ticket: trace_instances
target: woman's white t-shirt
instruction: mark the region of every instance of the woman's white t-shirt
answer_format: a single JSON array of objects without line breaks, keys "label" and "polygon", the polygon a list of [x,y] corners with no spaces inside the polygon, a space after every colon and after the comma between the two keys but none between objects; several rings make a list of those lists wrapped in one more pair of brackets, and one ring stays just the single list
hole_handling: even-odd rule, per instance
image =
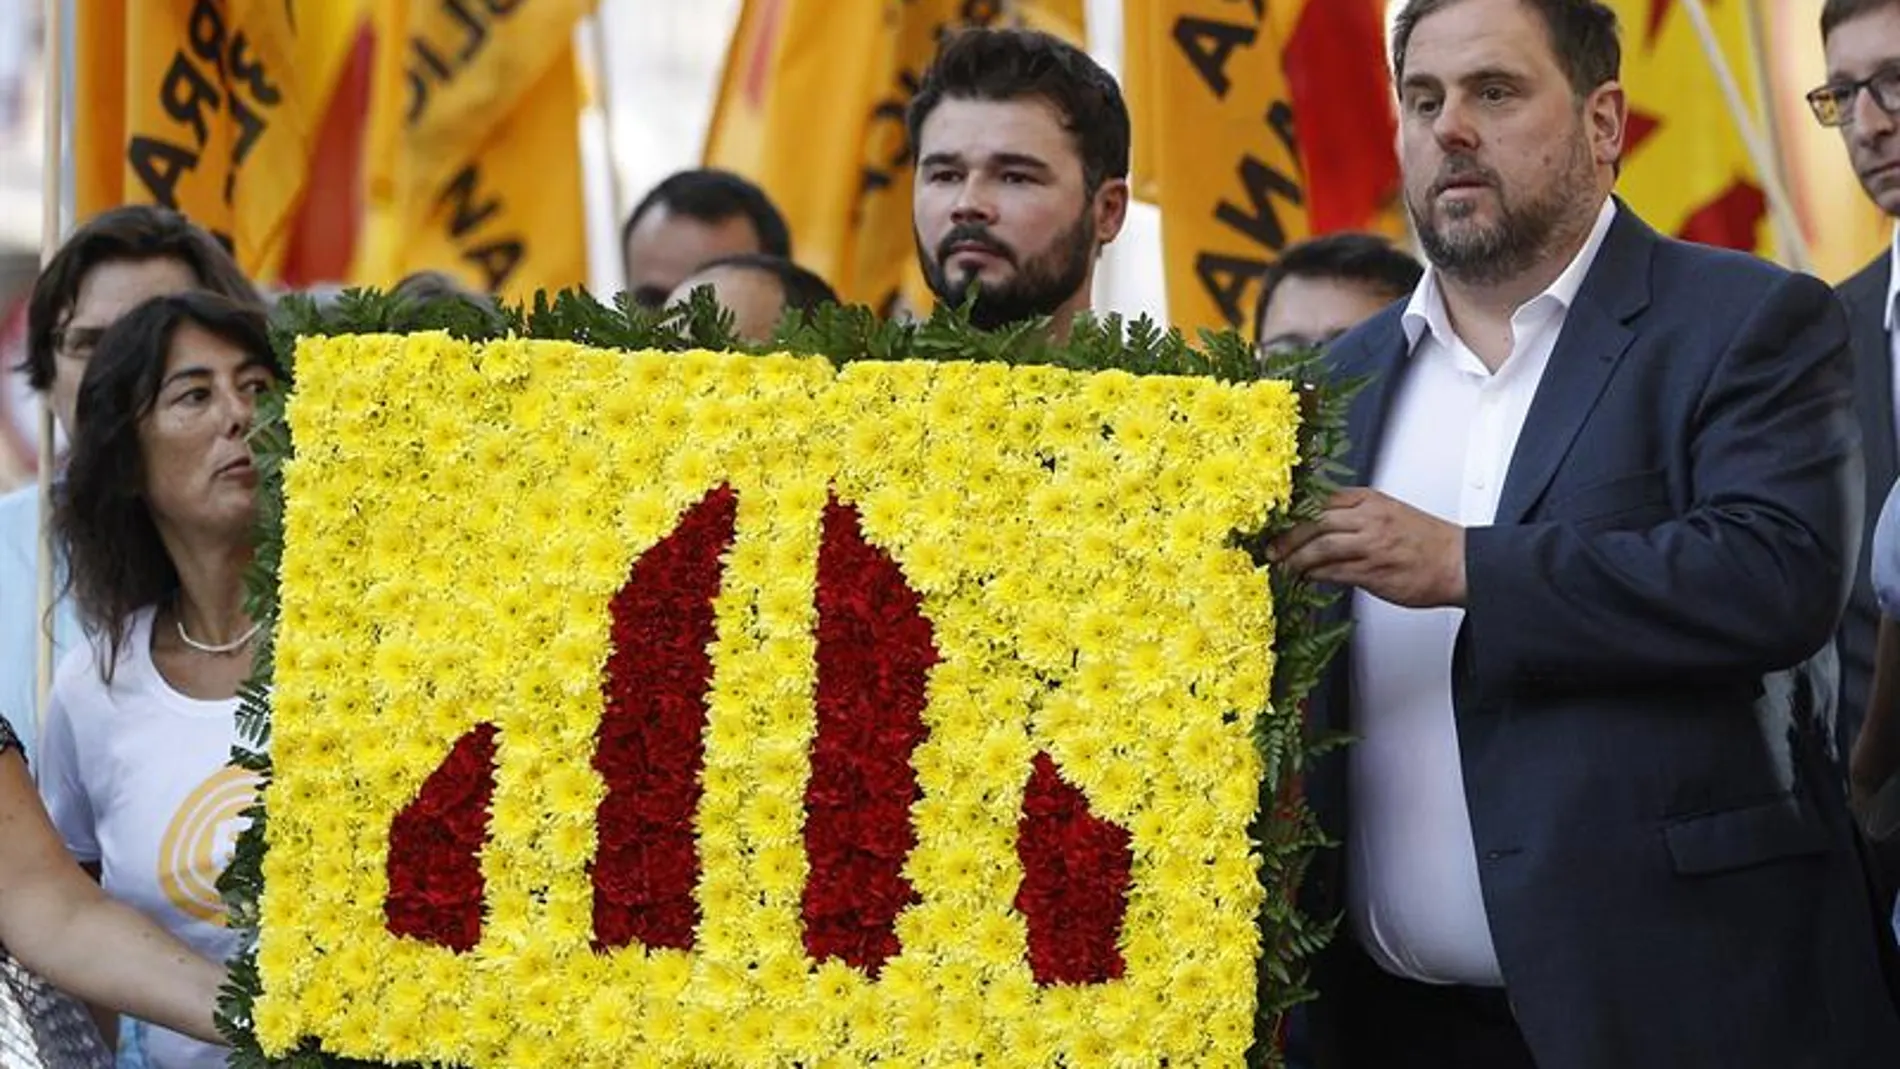
[{"label": "woman's white t-shirt", "polygon": [[[63,657],[51,694],[39,764],[38,782],[51,817],[76,859],[100,864],[103,889],[154,919],[179,939],[214,961],[226,961],[238,950],[239,936],[223,925],[224,911],[214,883],[232,858],[236,838],[249,822],[240,816],[255,800],[258,777],[230,764],[238,699],[201,701],[175,691],[158,671],[151,657],[153,608],[137,613],[109,686],[103,680],[95,647],[84,643]],[[145,1036],[146,1057],[153,1069],[209,1069],[225,1065],[228,1051],[154,1026]]]}]

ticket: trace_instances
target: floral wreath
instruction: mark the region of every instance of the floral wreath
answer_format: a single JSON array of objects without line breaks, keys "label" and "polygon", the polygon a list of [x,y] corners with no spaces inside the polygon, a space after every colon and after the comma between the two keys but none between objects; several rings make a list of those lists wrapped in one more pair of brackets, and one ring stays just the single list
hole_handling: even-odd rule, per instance
[{"label": "floral wreath", "polygon": [[457,301],[424,306],[355,291],[327,314],[293,301],[276,333],[296,389],[261,406],[254,446],[263,480],[251,612],[273,622],[242,700],[240,761],[269,784],[220,886],[246,942],[219,1013],[238,1066],[669,1064],[1277,1065],[1284,1011],[1309,996],[1302,964],[1329,934],[1292,904],[1307,857],[1324,841],[1298,793],[1300,768],[1332,740],[1308,737],[1301,702],[1344,636],[1317,623],[1324,595],[1263,567],[1262,540],[1317,511],[1338,474],[1344,393],[1317,382],[1311,355],[1259,357],[1234,333],[1203,334],[1199,349],[1147,322],[1084,318],[1060,345],[1032,327],[986,334],[953,310],[904,326],[853,307],[791,317],[771,344],[748,350],[707,294],[668,314],[568,294],[505,314]]}]

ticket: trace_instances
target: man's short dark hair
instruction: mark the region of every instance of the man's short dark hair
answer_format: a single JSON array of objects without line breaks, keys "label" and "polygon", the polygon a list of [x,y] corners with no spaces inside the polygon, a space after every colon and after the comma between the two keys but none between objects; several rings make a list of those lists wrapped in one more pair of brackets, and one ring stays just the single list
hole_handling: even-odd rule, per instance
[{"label": "man's short dark hair", "polygon": [[172,259],[187,265],[203,288],[260,309],[264,306],[255,287],[220,241],[176,211],[149,205],[127,205],[101,212],[75,230],[36,278],[28,304],[27,356],[19,366],[34,390],[49,390],[55,377],[55,357],[84,279],[94,268],[106,263]]},{"label": "man's short dark hair", "polygon": [[826,303],[835,304],[840,302],[833,288],[818,274],[785,258],[766,254],[740,254],[718,258],[703,265],[694,274],[701,274],[716,269],[752,270],[771,275],[780,285],[786,308],[809,312]]},{"label": "man's short dark hair", "polygon": [[1900,4],[1900,0],[1825,0],[1820,15],[1820,28],[1823,41],[1841,24],[1871,13]]},{"label": "man's short dark hair", "polygon": [[669,176],[649,191],[629,216],[621,232],[621,247],[623,251],[642,218],[656,208],[663,207],[671,213],[709,223],[721,223],[738,215],[749,221],[758,237],[761,252],[789,258],[791,254],[791,238],[784,217],[761,188],[735,173],[717,169],[703,168],[680,171]]},{"label": "man's short dark hair", "polygon": [[1414,291],[1423,274],[1423,265],[1379,235],[1344,231],[1316,238],[1290,246],[1264,273],[1262,290],[1256,306],[1254,324],[1256,341],[1262,340],[1262,330],[1272,298],[1281,282],[1290,277],[1349,282],[1394,301]]},{"label": "man's short dark hair", "polygon": [[[1616,12],[1599,0],[1517,0],[1541,16],[1558,63],[1578,98],[1584,97],[1603,84],[1620,79],[1621,53]],[[1418,21],[1461,0],[1408,0],[1393,23],[1392,54],[1396,82],[1403,82],[1407,48]]]},{"label": "man's short dark hair", "polygon": [[907,111],[907,131],[914,163],[924,121],[945,98],[999,102],[1038,97],[1056,106],[1081,155],[1086,185],[1091,194],[1110,178],[1125,178],[1130,170],[1130,117],[1116,80],[1085,52],[1047,33],[1020,29],[975,28],[947,37]]}]

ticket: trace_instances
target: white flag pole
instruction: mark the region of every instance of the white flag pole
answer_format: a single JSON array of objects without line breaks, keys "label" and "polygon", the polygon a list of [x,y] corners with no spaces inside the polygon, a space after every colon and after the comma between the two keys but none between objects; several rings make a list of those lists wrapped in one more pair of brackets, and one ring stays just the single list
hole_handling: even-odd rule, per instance
[{"label": "white flag pole", "polygon": [[1682,0],[1684,8],[1694,26],[1704,52],[1716,76],[1728,107],[1762,184],[1783,262],[1793,270],[1811,271],[1811,257],[1792,202],[1781,178],[1781,169],[1772,149],[1757,128],[1709,18],[1704,0]]}]

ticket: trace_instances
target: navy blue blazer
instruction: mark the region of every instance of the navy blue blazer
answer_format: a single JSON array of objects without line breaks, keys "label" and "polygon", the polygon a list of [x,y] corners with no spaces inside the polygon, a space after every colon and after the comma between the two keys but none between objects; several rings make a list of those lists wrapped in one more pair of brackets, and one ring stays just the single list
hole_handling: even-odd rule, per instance
[{"label": "navy blue blazer", "polygon": [[[1835,687],[1831,642],[1855,569],[1864,497],[1846,315],[1827,285],[1742,254],[1664,239],[1622,205],[1561,331],[1508,469],[1495,523],[1466,533],[1468,604],[1452,663],[1455,720],[1487,914],[1512,1006],[1541,1069],[1887,1069],[1900,1064],[1900,1023],[1883,971],[1882,932],[1828,745]],[[1341,376],[1372,376],[1351,409],[1352,470],[1365,473],[1408,356],[1398,303],[1336,342],[1330,360]],[[1341,755],[1309,776],[1309,798],[1329,832],[1351,836]],[[1342,654],[1312,699],[1315,722],[1350,731],[1349,659]],[[1328,916],[1343,910],[1341,851],[1329,851],[1309,872],[1306,905]],[[1332,1058],[1327,990],[1333,959],[1315,963],[1314,1050],[1323,1068]]]}]

